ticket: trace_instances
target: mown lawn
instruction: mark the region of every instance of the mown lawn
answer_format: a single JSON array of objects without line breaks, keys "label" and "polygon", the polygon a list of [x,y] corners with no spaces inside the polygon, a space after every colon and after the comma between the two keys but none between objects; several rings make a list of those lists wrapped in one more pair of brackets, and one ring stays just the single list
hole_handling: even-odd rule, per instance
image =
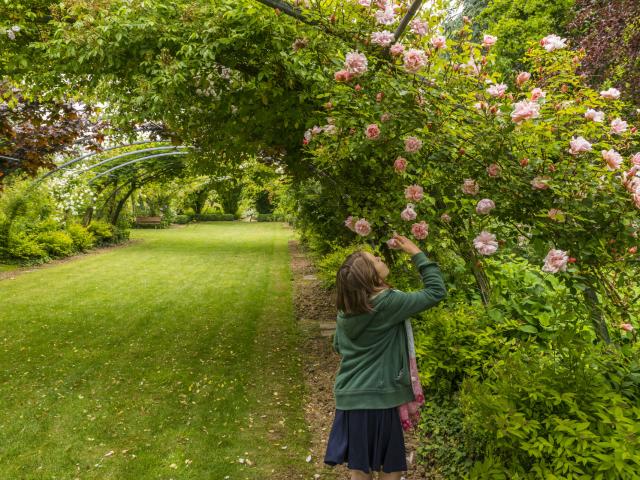
[{"label": "mown lawn", "polygon": [[305,459],[309,442],[302,411],[303,384],[298,331],[293,317],[287,241],[292,233],[280,224],[217,223],[166,230],[135,231],[132,236],[141,242],[0,281],[0,479],[225,479],[308,478],[313,475]]}]

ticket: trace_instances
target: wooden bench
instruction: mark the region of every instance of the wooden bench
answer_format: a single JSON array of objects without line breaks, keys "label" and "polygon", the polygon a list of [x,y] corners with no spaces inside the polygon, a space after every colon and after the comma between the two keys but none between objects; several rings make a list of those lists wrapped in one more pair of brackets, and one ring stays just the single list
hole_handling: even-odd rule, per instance
[{"label": "wooden bench", "polygon": [[139,225],[159,225],[162,223],[162,219],[160,216],[142,217],[140,216],[135,218],[135,223]]}]

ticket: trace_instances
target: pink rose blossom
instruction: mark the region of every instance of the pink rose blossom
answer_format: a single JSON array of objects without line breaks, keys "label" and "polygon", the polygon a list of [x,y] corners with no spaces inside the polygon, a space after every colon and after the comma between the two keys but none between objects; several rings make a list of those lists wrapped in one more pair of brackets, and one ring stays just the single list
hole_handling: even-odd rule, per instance
[{"label": "pink rose blossom", "polygon": [[572,155],[576,155],[580,153],[587,152],[592,150],[592,145],[581,136],[577,137],[572,137],[572,140],[570,142],[570,147],[569,151]]},{"label": "pink rose blossom", "polygon": [[412,73],[416,73],[427,64],[427,58],[425,53],[423,50],[415,49],[410,49],[404,53],[404,66],[406,70]]},{"label": "pink rose blossom", "polygon": [[511,115],[512,120],[517,124],[529,119],[539,117],[539,110],[540,106],[536,102],[522,101],[518,102],[514,105],[514,109]]},{"label": "pink rose blossom", "polygon": [[636,208],[640,209],[640,191],[638,192],[637,192],[632,195],[632,199],[634,202]]},{"label": "pink rose blossom", "polygon": [[551,249],[545,258],[545,262],[543,268],[542,266],[542,271],[552,273],[557,273],[560,271],[566,271],[569,258],[566,252],[558,249]]},{"label": "pink rose blossom", "polygon": [[473,241],[474,246],[479,253],[486,256],[494,254],[498,249],[498,243],[496,240],[496,236],[486,231],[482,231]]},{"label": "pink rose blossom", "polygon": [[563,221],[564,217],[564,212],[558,209],[553,208],[548,211],[548,212],[547,216],[551,219],[555,221]]},{"label": "pink rose blossom", "polygon": [[474,106],[477,110],[482,111],[489,107],[488,103],[484,102],[485,101],[475,102]]},{"label": "pink rose blossom", "polygon": [[621,329],[627,332],[632,332],[634,329],[633,325],[629,323],[623,323],[619,325]]},{"label": "pink rose blossom", "polygon": [[419,151],[422,147],[422,141],[416,137],[412,136],[411,137],[407,137],[404,141],[405,145],[405,151],[408,153],[415,153]]},{"label": "pink rose blossom", "polygon": [[476,212],[479,214],[484,215],[488,214],[492,211],[491,210],[495,208],[495,204],[492,200],[488,199],[483,199],[478,202],[478,203],[476,207]]},{"label": "pink rose blossom", "polygon": [[432,46],[437,49],[445,49],[446,47],[446,37],[442,36],[437,36],[433,38],[432,37],[431,42]]},{"label": "pink rose blossom", "polygon": [[635,153],[631,158],[630,160],[633,165],[639,165],[640,167],[640,151],[639,153]]},{"label": "pink rose blossom", "polygon": [[386,242],[389,248],[394,249],[398,249],[400,248],[400,244],[399,244],[397,239],[395,238],[391,238]]},{"label": "pink rose blossom", "polygon": [[376,95],[376,100],[377,102],[381,102],[384,98],[385,95],[384,92],[378,92]]},{"label": "pink rose blossom", "polygon": [[546,91],[545,93],[542,89],[535,87],[537,88],[532,89],[531,94],[531,101],[536,101],[540,98],[544,98],[546,95]]},{"label": "pink rose blossom", "polygon": [[607,164],[607,169],[611,171],[618,169],[621,165],[623,161],[622,157],[619,153],[612,149],[608,150],[602,150],[601,153],[603,158]]},{"label": "pink rose blossom", "polygon": [[366,135],[368,139],[376,139],[378,138],[380,134],[380,130],[377,124],[371,124],[366,127],[365,134]]},{"label": "pink rose blossom", "polygon": [[489,47],[493,46],[496,42],[498,37],[486,34],[483,37],[482,47]]},{"label": "pink rose blossom", "polygon": [[393,6],[388,6],[383,10],[378,10],[375,14],[376,20],[378,24],[387,25],[393,25],[396,21],[396,17],[395,12]]},{"label": "pink rose blossom", "polygon": [[371,43],[379,45],[384,47],[388,46],[393,42],[394,38],[394,34],[392,32],[386,31],[374,32],[371,35]]},{"label": "pink rose blossom", "polygon": [[365,73],[368,67],[368,63],[367,59],[365,55],[357,52],[351,52],[346,55],[344,64],[347,71],[353,75],[361,75]]},{"label": "pink rose blossom", "polygon": [[398,157],[394,162],[394,168],[396,172],[401,173],[405,171],[407,166],[407,161],[406,159],[402,157]]},{"label": "pink rose blossom", "polygon": [[404,46],[400,43],[394,43],[389,50],[391,55],[395,57],[396,56],[401,56],[404,51]]},{"label": "pink rose blossom", "polygon": [[421,240],[425,239],[428,235],[428,231],[429,225],[424,221],[422,221],[418,223],[414,223],[411,228],[412,233],[416,239]]},{"label": "pink rose blossom", "polygon": [[371,0],[358,0],[359,5],[360,5],[364,7],[370,7],[371,3]]},{"label": "pink rose blossom", "polygon": [[367,220],[363,218],[360,218],[355,224],[355,231],[358,235],[365,236],[369,235],[371,232],[371,227]]},{"label": "pink rose blossom", "polygon": [[499,176],[501,172],[501,168],[499,165],[495,164],[490,164],[487,168],[487,172],[490,177],[497,177]]},{"label": "pink rose blossom", "polygon": [[440,218],[442,222],[447,223],[448,223],[451,221],[451,217],[447,213],[443,213]]},{"label": "pink rose blossom", "polygon": [[533,188],[537,190],[544,190],[549,188],[547,182],[549,179],[548,177],[544,177],[536,176],[538,177],[534,177],[531,181],[532,188]]},{"label": "pink rose blossom", "polygon": [[600,92],[600,96],[603,98],[610,100],[614,100],[619,98],[620,96],[620,92],[618,89],[614,88],[609,88],[608,90],[602,91]]},{"label": "pink rose blossom", "polygon": [[475,195],[479,193],[479,184],[473,179],[465,179],[463,183],[462,188],[463,193],[470,195]]},{"label": "pink rose blossom", "polygon": [[525,72],[523,71],[518,74],[516,78],[516,82],[518,86],[522,86],[525,83],[530,79],[531,75],[529,72]]},{"label": "pink rose blossom", "polygon": [[586,119],[596,122],[603,122],[605,116],[604,112],[595,110],[596,109],[588,109],[585,113],[584,115]]},{"label": "pink rose blossom", "polygon": [[391,114],[387,113],[383,113],[380,118],[380,121],[384,123],[385,122],[389,121],[391,118]]},{"label": "pink rose blossom", "polygon": [[426,35],[428,33],[429,27],[428,22],[423,20],[417,19],[416,19],[411,22],[411,32],[417,35],[422,36]]},{"label": "pink rose blossom", "polygon": [[421,201],[424,195],[423,191],[423,187],[422,187],[418,185],[410,185],[412,186],[408,186],[405,190],[405,198],[409,200],[416,201]]},{"label": "pink rose blossom", "polygon": [[486,90],[491,96],[500,98],[504,97],[504,95],[507,89],[508,88],[506,84],[495,84],[491,86]]},{"label": "pink rose blossom", "polygon": [[611,123],[611,132],[615,134],[619,134],[624,133],[627,129],[628,125],[626,121],[621,120],[620,118],[615,118]]},{"label": "pink rose blossom", "polygon": [[346,70],[340,70],[334,73],[334,79],[338,82],[347,82],[352,78],[352,74]]},{"label": "pink rose blossom", "polygon": [[400,215],[402,220],[407,221],[411,221],[416,219],[417,218],[417,214],[414,209],[414,205],[410,203],[409,202],[406,207],[401,213]]},{"label": "pink rose blossom", "polygon": [[357,220],[352,216],[348,216],[344,223],[344,224],[347,228],[354,232],[355,232],[355,224]]},{"label": "pink rose blossom", "polygon": [[551,52],[555,50],[562,49],[566,47],[566,40],[554,34],[552,34],[543,38],[540,43],[544,47],[547,52]]}]

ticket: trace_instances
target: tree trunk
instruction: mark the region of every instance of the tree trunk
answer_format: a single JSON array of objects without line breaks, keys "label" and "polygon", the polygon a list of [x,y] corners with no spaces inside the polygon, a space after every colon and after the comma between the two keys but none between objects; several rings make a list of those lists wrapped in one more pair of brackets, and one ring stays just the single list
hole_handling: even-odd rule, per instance
[{"label": "tree trunk", "polygon": [[590,285],[584,289],[584,297],[590,311],[590,318],[595,332],[598,337],[607,344],[611,343],[607,325],[595,290]]},{"label": "tree trunk", "polygon": [[124,197],[118,202],[114,211],[111,217],[111,221],[112,225],[116,225],[121,212],[125,204],[128,199],[136,189],[136,184],[132,183],[131,187],[126,193]]}]

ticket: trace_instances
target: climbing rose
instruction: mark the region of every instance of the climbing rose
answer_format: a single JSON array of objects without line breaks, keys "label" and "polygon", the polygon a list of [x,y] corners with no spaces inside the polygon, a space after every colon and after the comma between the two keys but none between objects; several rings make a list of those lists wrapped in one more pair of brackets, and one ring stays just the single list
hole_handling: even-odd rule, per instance
[{"label": "climbing rose", "polygon": [[387,113],[381,114],[380,121],[384,123],[385,122],[389,121],[391,118],[391,114]]},{"label": "climbing rose", "polygon": [[345,82],[349,81],[352,77],[352,75],[349,71],[345,70],[340,70],[336,72],[335,71],[334,78],[337,82]]},{"label": "climbing rose", "polygon": [[521,86],[525,83],[530,79],[531,75],[529,72],[521,72],[517,75],[516,80],[517,86]]},{"label": "climbing rose", "polygon": [[405,144],[405,151],[409,153],[415,153],[419,151],[422,147],[422,141],[419,139],[415,137],[411,136],[412,137],[407,137],[404,142]]},{"label": "climbing rose", "polygon": [[401,219],[405,221],[411,221],[416,219],[417,215],[417,214],[414,209],[414,205],[410,203],[406,205],[406,207],[401,213]]},{"label": "climbing rose", "polygon": [[491,210],[495,208],[495,204],[492,200],[488,199],[483,199],[478,202],[478,203],[476,207],[476,213],[484,215],[488,214],[492,211]]},{"label": "climbing rose", "polygon": [[345,67],[348,72],[354,75],[359,75],[364,74],[367,70],[368,62],[366,56],[357,52],[351,52],[346,55],[345,60]]},{"label": "climbing rose", "polygon": [[639,153],[635,153],[631,158],[630,160],[632,164],[636,165],[640,165],[640,151]]},{"label": "climbing rose", "polygon": [[613,100],[618,99],[620,96],[620,92],[618,89],[614,88],[609,88],[608,90],[602,91],[600,92],[600,96],[606,99]]},{"label": "climbing rose", "polygon": [[392,32],[386,31],[374,32],[371,35],[371,43],[379,45],[385,47],[391,44],[394,39],[394,35]]},{"label": "climbing rose", "polygon": [[371,0],[358,0],[359,5],[366,7],[370,7],[371,3]]},{"label": "climbing rose", "polygon": [[499,165],[495,164],[490,164],[487,168],[487,172],[490,177],[495,177],[499,176],[501,172],[501,168]]},{"label": "climbing rose", "polygon": [[633,325],[629,323],[622,323],[620,326],[621,329],[626,331],[627,332],[632,332],[634,329]]},{"label": "climbing rose", "polygon": [[564,212],[558,209],[553,208],[549,210],[547,216],[551,219],[555,221],[562,221],[564,217]]},{"label": "climbing rose", "polygon": [[507,89],[508,88],[506,84],[495,84],[491,86],[485,90],[492,96],[501,98],[505,96],[504,95]]},{"label": "climbing rose", "polygon": [[411,32],[417,35],[422,36],[426,35],[428,32],[429,27],[428,22],[418,19],[416,19],[411,22]]},{"label": "climbing rose", "polygon": [[435,49],[445,49],[446,47],[446,37],[442,36],[437,36],[431,39],[431,43]]},{"label": "climbing rose", "polygon": [[620,119],[621,118],[615,118],[611,123],[611,132],[616,134],[620,134],[625,132],[626,131],[628,126],[627,122]]},{"label": "climbing rose", "polygon": [[410,49],[404,53],[404,66],[406,70],[412,73],[416,73],[427,64],[427,58],[423,50],[415,49]]},{"label": "climbing rose", "polygon": [[425,221],[421,221],[421,222],[413,224],[411,229],[412,233],[416,239],[421,240],[425,239],[428,235],[428,225]]},{"label": "climbing rose", "polygon": [[393,56],[397,56],[401,55],[404,51],[404,46],[400,43],[395,43],[391,46],[390,50],[390,54]]},{"label": "climbing rose", "polygon": [[569,151],[572,155],[576,155],[583,152],[591,151],[592,145],[581,136],[577,137],[572,137],[572,140],[570,142],[570,147]]},{"label": "climbing rose", "polygon": [[376,100],[377,102],[381,102],[384,98],[384,92],[378,92],[376,95]]},{"label": "climbing rose", "polygon": [[355,232],[360,235],[363,236],[367,236],[370,232],[371,234],[371,227],[367,220],[363,218],[360,218],[355,224]]},{"label": "climbing rose", "polygon": [[514,106],[514,111],[511,113],[511,117],[514,122],[518,124],[526,120],[539,117],[539,106],[537,103],[524,100],[524,101],[517,102]]},{"label": "climbing rose", "polygon": [[354,232],[355,232],[355,227],[356,219],[352,216],[348,216],[344,223],[347,228]]},{"label": "climbing rose", "polygon": [[482,46],[485,47],[489,47],[493,46],[496,42],[498,37],[486,34],[485,34],[483,38]]},{"label": "climbing rose", "polygon": [[451,221],[451,217],[447,213],[443,213],[440,218],[442,222],[449,223]]},{"label": "climbing rose", "polygon": [[546,96],[546,92],[539,88],[533,88],[531,92],[531,101],[536,101],[540,98],[544,98]]},{"label": "climbing rose", "polygon": [[562,49],[566,47],[566,40],[554,34],[552,34],[543,38],[540,42],[547,52],[551,52],[558,49]]},{"label": "climbing rose", "polygon": [[636,207],[636,208],[640,209],[640,192],[637,192],[632,195],[632,198]]},{"label": "climbing rose", "polygon": [[378,24],[387,25],[391,25],[396,22],[396,18],[393,6],[388,6],[383,10],[378,10],[375,14],[376,19]]},{"label": "climbing rose", "polygon": [[465,179],[462,188],[463,193],[470,195],[476,195],[479,191],[479,184],[473,179]]},{"label": "climbing rose", "polygon": [[623,160],[621,155],[613,149],[607,150],[602,150],[601,152],[603,158],[607,164],[607,169],[612,171],[618,169],[621,165]]},{"label": "climbing rose", "polygon": [[378,138],[380,134],[380,130],[377,124],[371,124],[366,127],[365,133],[368,139],[374,139]]},{"label": "climbing rose", "polygon": [[407,161],[406,159],[402,157],[398,157],[394,162],[394,168],[396,172],[400,173],[405,171],[407,166]]},{"label": "climbing rose", "polygon": [[494,254],[498,248],[498,243],[496,240],[496,236],[487,231],[483,231],[472,241],[475,247],[479,253],[486,256]]},{"label": "climbing rose", "polygon": [[534,189],[541,190],[548,189],[549,187],[547,183],[548,179],[547,177],[543,177],[537,176],[538,177],[534,177],[531,181],[531,184]]},{"label": "climbing rose", "polygon": [[603,122],[605,116],[604,112],[595,110],[596,109],[588,109],[585,113],[585,118],[592,121],[597,122]]},{"label": "climbing rose", "polygon": [[410,185],[412,186],[408,186],[405,190],[405,197],[409,200],[416,201],[421,201],[424,195],[423,191],[423,187],[422,187],[418,185]]},{"label": "climbing rose", "polygon": [[569,258],[566,252],[558,249],[551,249],[545,258],[545,262],[543,268],[542,266],[542,271],[553,273],[557,273],[560,271],[566,271],[567,263]]},{"label": "climbing rose", "polygon": [[401,247],[400,246],[397,240],[398,239],[392,238],[386,242],[389,248],[393,249],[397,249]]}]

